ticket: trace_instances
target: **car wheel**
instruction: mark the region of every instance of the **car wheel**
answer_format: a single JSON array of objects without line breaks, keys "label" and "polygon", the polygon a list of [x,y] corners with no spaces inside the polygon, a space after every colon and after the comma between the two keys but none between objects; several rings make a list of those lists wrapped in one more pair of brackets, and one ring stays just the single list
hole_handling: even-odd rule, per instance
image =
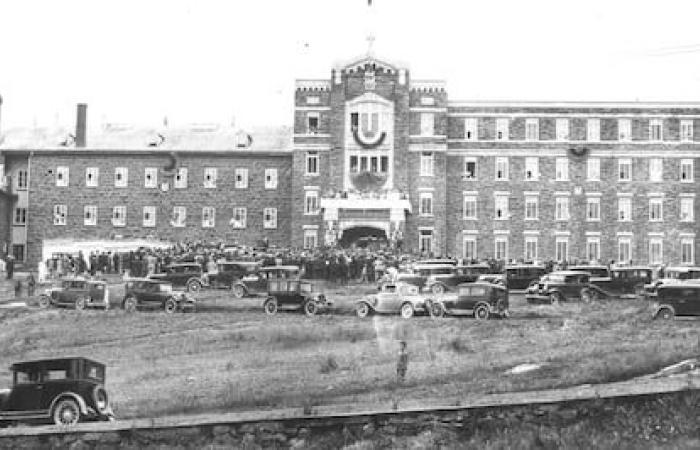
[{"label": "car wheel", "polygon": [[60,401],[59,401],[55,407],[52,415],[54,423],[59,426],[72,426],[77,424],[80,419],[80,412],[79,407],[76,401],[71,399],[65,399]]},{"label": "car wheel", "polygon": [[192,280],[188,282],[186,287],[188,292],[198,292],[202,289],[202,285],[200,281],[196,280]]},{"label": "car wheel", "polygon": [[559,305],[562,299],[561,298],[561,294],[555,292],[550,294],[549,297],[551,305]]},{"label": "car wheel", "polygon": [[364,302],[362,302],[357,305],[356,310],[356,315],[360,318],[366,318],[370,313],[370,308],[368,304]]},{"label": "car wheel", "polygon": [[432,317],[436,318],[440,318],[444,316],[445,315],[445,311],[441,303],[437,302],[431,302],[430,304],[426,305],[429,313]]},{"label": "car wheel", "polygon": [[127,297],[124,302],[123,307],[124,305],[124,310],[128,313],[132,313],[136,311],[137,309],[137,302],[136,298],[132,297]]},{"label": "car wheel", "polygon": [[401,306],[400,313],[401,317],[405,319],[408,319],[414,316],[414,309],[412,305],[409,303],[405,303]]},{"label": "car wheel", "polygon": [[39,299],[39,307],[44,309],[49,307],[51,304],[50,297],[46,295],[42,295]]},{"label": "car wheel", "polygon": [[591,302],[593,297],[592,292],[589,288],[585,288],[581,290],[580,295],[581,301],[584,303],[589,303]]},{"label": "car wheel", "polygon": [[169,297],[164,304],[164,311],[169,314],[171,314],[177,311],[178,307],[177,303],[174,299],[170,298]]},{"label": "car wheel", "polygon": [[75,300],[75,309],[79,311],[85,310],[87,302],[85,298],[81,297],[80,297]]},{"label": "car wheel", "polygon": [[661,308],[657,313],[655,317],[656,319],[670,320],[674,318],[674,312],[669,308]]},{"label": "car wheel", "polygon": [[234,297],[240,299],[245,297],[246,291],[244,287],[240,285],[234,285],[232,289]]},{"label": "car wheel", "polygon": [[278,304],[275,298],[273,297],[269,297],[265,302],[263,306],[264,310],[267,315],[271,316],[276,314],[278,310]]},{"label": "car wheel", "polygon": [[306,316],[314,316],[317,312],[317,307],[316,303],[312,300],[310,300],[306,302],[305,301],[303,309]]},{"label": "car wheel", "polygon": [[445,292],[445,288],[444,285],[440,284],[434,284],[431,289],[432,293],[437,295],[442,294]]},{"label": "car wheel", "polygon": [[485,305],[481,304],[476,307],[474,311],[474,315],[475,319],[480,320],[486,320],[489,318],[490,314],[489,308]]}]

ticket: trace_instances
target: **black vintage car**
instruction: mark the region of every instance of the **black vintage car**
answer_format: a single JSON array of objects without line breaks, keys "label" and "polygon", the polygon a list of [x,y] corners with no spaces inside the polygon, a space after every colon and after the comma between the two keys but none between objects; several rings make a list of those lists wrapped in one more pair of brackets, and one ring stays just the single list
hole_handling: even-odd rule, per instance
[{"label": "black vintage car", "polygon": [[492,316],[507,317],[509,304],[507,288],[503,285],[486,282],[473,282],[459,285],[456,293],[452,293],[426,300],[426,307],[431,315],[435,317],[441,317],[445,315],[464,316],[472,316],[479,320],[485,320]]},{"label": "black vintage car", "polygon": [[50,306],[63,306],[72,307],[78,310],[83,310],[87,308],[97,308],[108,310],[110,305],[109,300],[109,290],[106,282],[81,278],[66,278],[61,281],[60,287],[55,287],[47,289],[39,298],[39,307],[46,308]]},{"label": "black vintage car", "polygon": [[178,291],[174,291],[170,283],[158,280],[148,279],[132,279],[126,283],[125,294],[122,304],[122,308],[127,312],[134,312],[140,309],[161,309],[170,314],[179,311],[187,311],[194,312],[196,303],[195,299],[184,292]]},{"label": "black vintage car", "polygon": [[151,279],[170,282],[174,287],[184,287],[187,291],[191,291],[195,292],[200,290],[204,284],[202,280],[203,270],[200,264],[192,262],[193,263],[177,263],[165,266],[162,273],[152,274],[148,277]]},{"label": "black vintage car", "polygon": [[661,319],[671,319],[676,316],[700,316],[700,282],[693,280],[684,283],[663,285],[658,288],[656,297],[656,301],[653,307],[653,317]]},{"label": "black vintage car", "polygon": [[217,263],[217,268],[216,272],[205,273],[202,279],[206,287],[216,289],[228,289],[235,290],[237,283],[243,278],[247,276],[256,274],[262,266],[259,262],[251,261],[221,261]]},{"label": "black vintage car", "polygon": [[50,421],[57,425],[70,426],[82,421],[113,420],[114,417],[105,388],[105,365],[84,357],[39,360],[16,363],[9,367],[13,374],[13,387],[8,390],[0,390],[0,424],[6,425],[19,422],[28,423],[44,423]]},{"label": "black vintage car", "polygon": [[605,277],[591,277],[592,291],[594,298],[601,297],[612,297],[633,296],[637,298],[643,298],[645,293],[644,286],[652,281],[653,269],[649,267],[639,266],[621,266],[619,267],[611,267],[609,271],[609,276]]},{"label": "black vintage car", "polygon": [[506,284],[509,290],[522,290],[527,289],[530,284],[544,275],[547,271],[545,266],[532,264],[506,265],[505,272]]},{"label": "black vintage car", "polygon": [[590,282],[590,274],[586,272],[576,271],[556,271],[548,274],[542,277],[537,285],[529,288],[526,294],[526,301],[529,303],[546,303],[557,304],[564,301],[579,300],[586,302],[592,301],[593,295]]},{"label": "black vintage car", "polygon": [[243,277],[236,281],[232,288],[233,295],[237,298],[242,298],[248,296],[263,294],[268,292],[268,281],[278,279],[298,279],[300,274],[299,267],[290,265],[281,265],[277,266],[270,266],[262,267],[255,272],[248,273]]},{"label": "black vintage car", "polygon": [[301,310],[308,316],[312,316],[320,312],[327,311],[333,304],[327,299],[323,293],[316,292],[312,283],[304,280],[284,279],[278,278],[276,279],[270,279],[268,283],[268,295],[263,304],[263,308],[266,314],[273,315],[277,313],[279,309],[292,310]]}]

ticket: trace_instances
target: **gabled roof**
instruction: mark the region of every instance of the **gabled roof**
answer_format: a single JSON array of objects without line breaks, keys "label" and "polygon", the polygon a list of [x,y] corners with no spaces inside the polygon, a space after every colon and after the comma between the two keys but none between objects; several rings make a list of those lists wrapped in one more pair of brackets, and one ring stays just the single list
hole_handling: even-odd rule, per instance
[{"label": "gabled roof", "polygon": [[373,64],[380,67],[394,71],[409,67],[405,64],[397,62],[389,62],[386,60],[378,58],[371,54],[365,54],[365,55],[341,62],[336,63],[333,67],[337,70],[344,70],[358,67],[359,66],[363,67],[367,64]]}]

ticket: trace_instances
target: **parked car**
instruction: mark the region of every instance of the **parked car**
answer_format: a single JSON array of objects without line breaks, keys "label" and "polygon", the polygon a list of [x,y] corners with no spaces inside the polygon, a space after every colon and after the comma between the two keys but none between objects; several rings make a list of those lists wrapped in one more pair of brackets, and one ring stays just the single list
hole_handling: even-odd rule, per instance
[{"label": "parked car", "polygon": [[688,280],[700,279],[700,267],[681,266],[679,267],[667,267],[663,269],[663,273],[660,278],[644,285],[644,291],[647,298],[653,298],[657,296],[656,292],[659,287],[663,285],[675,284],[684,282]]},{"label": "parked car", "polygon": [[645,291],[644,286],[652,281],[653,268],[641,266],[622,266],[610,268],[608,277],[597,277],[591,276],[590,281],[592,285],[594,298],[599,297],[607,297],[634,296],[640,298],[644,297]]},{"label": "parked car", "polygon": [[253,274],[259,271],[261,267],[261,263],[253,261],[222,261],[217,262],[217,272],[202,274],[203,287],[218,289],[229,289],[234,290],[238,281],[248,275]]},{"label": "parked car", "polygon": [[422,313],[426,311],[425,304],[426,298],[420,294],[417,286],[403,282],[397,282],[395,283],[384,283],[378,293],[369,295],[356,302],[356,313],[358,317],[364,318],[373,313],[386,314],[399,314],[404,318],[410,318],[416,313]]},{"label": "parked car", "polygon": [[233,295],[238,298],[268,293],[268,284],[269,280],[280,279],[298,279],[300,275],[300,271],[298,266],[286,265],[280,265],[278,266],[268,266],[259,268],[256,272],[252,272],[245,275],[234,283],[232,287]]},{"label": "parked car", "polygon": [[[447,273],[443,270],[426,270],[427,276],[423,290],[432,292],[434,294],[440,294],[455,290],[460,284],[474,282],[483,274],[488,273],[490,266],[483,264],[477,265],[455,266]],[[445,267],[436,265],[435,267]]]},{"label": "parked car", "polygon": [[507,317],[509,304],[507,288],[503,285],[485,282],[473,282],[459,285],[456,293],[452,293],[426,300],[426,307],[432,316],[441,317],[445,315],[464,316],[471,316],[480,320],[485,320],[492,316]]},{"label": "parked car", "polygon": [[0,422],[5,424],[16,423],[52,422],[61,426],[71,426],[83,421],[113,420],[114,416],[105,387],[105,365],[86,358],[57,358],[14,363],[10,368],[13,376],[12,389],[0,390]]},{"label": "parked car", "polygon": [[109,291],[106,281],[90,280],[83,278],[66,278],[61,280],[60,287],[55,287],[47,289],[39,298],[39,307],[46,308],[50,306],[68,306],[73,307],[77,310],[83,310],[87,308],[100,308],[105,310],[109,310]]},{"label": "parked car", "polygon": [[527,289],[531,282],[537,280],[546,273],[546,269],[544,265],[526,264],[520,264],[516,265],[510,265],[506,266],[505,270],[506,286],[512,290],[522,290]]},{"label": "parked car", "polygon": [[658,288],[656,297],[656,301],[653,307],[653,317],[661,319],[671,319],[677,316],[700,316],[700,282],[694,280],[683,283],[663,285]]},{"label": "parked car", "polygon": [[529,303],[546,303],[557,304],[564,301],[579,300],[585,302],[589,302],[593,297],[590,282],[590,274],[585,272],[575,271],[558,271],[545,275],[539,282],[536,289],[529,291],[526,295],[526,301]]},{"label": "parked car", "polygon": [[416,264],[406,273],[399,273],[397,277],[396,281],[413,285],[419,288],[419,292],[425,289],[431,289],[433,285],[439,286],[434,289],[438,290],[443,293],[447,286],[447,283],[451,283],[455,276],[455,266],[450,264]]},{"label": "parked car", "polygon": [[332,306],[332,302],[328,301],[325,295],[314,290],[314,285],[310,282],[305,280],[276,278],[268,280],[268,296],[263,304],[263,308],[266,314],[273,315],[277,313],[279,309],[294,310],[301,310],[308,316],[312,316],[320,312],[328,311]]},{"label": "parked car", "polygon": [[126,283],[125,294],[122,304],[122,308],[127,312],[134,312],[140,309],[162,309],[167,313],[171,314],[177,311],[186,311],[193,312],[196,308],[196,300],[186,293],[181,291],[174,291],[171,283],[165,282],[160,280],[146,279],[133,279]]},{"label": "parked car", "polygon": [[200,290],[204,284],[202,280],[203,270],[200,264],[192,262],[190,263],[176,263],[165,266],[162,273],[152,274],[148,277],[155,280],[167,281],[175,287],[184,287],[188,291],[196,292]]}]

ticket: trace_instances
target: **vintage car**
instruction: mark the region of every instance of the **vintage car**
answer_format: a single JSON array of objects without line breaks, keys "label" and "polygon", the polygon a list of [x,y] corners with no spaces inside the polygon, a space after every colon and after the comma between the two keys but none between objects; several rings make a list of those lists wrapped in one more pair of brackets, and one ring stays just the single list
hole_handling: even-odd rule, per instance
[{"label": "vintage car", "polygon": [[644,286],[652,281],[653,268],[641,266],[621,266],[609,268],[609,277],[597,277],[592,275],[590,279],[592,286],[592,293],[594,298],[633,296],[641,299],[645,294]]},{"label": "vintage car", "polygon": [[162,273],[152,274],[149,277],[150,279],[166,281],[177,287],[185,287],[187,291],[191,291],[195,292],[200,290],[204,284],[202,280],[203,272],[202,266],[198,263],[192,262],[187,263],[176,263],[165,266]]},{"label": "vintage car", "polygon": [[300,271],[299,266],[283,265],[271,266],[262,267],[255,272],[249,273],[235,282],[231,289],[235,298],[241,298],[256,295],[268,293],[268,281],[275,279],[298,279],[300,275]]},{"label": "vintage car", "polygon": [[566,270],[587,272],[591,275],[591,281],[598,279],[606,279],[610,277],[610,267],[605,265],[589,264],[591,265],[579,265],[571,266]]},{"label": "vintage car", "polygon": [[55,287],[47,289],[39,298],[39,307],[46,308],[52,305],[57,306],[66,306],[73,307],[77,310],[83,310],[86,308],[100,308],[105,310],[109,310],[109,290],[106,282],[81,278],[66,278],[61,280],[60,287]]},{"label": "vintage car", "polygon": [[184,311],[194,312],[196,305],[196,300],[183,291],[174,291],[171,283],[163,281],[147,278],[145,279],[134,279],[127,281],[125,289],[125,295],[122,303],[122,307],[125,311],[130,313],[142,309],[162,309],[167,313],[171,314],[177,311]]},{"label": "vintage car", "polygon": [[590,274],[586,272],[568,271],[561,271],[553,272],[541,278],[535,289],[529,289],[525,296],[528,303],[546,303],[557,304],[564,301],[579,300],[586,302],[590,302],[593,297],[590,281]]},{"label": "vintage car", "polygon": [[653,317],[661,319],[671,319],[677,316],[700,316],[700,281],[692,280],[684,283],[663,285],[658,288],[656,294],[656,300],[652,307],[653,309]]},{"label": "vintage car", "polygon": [[517,265],[510,265],[506,266],[505,270],[506,286],[512,290],[526,290],[533,281],[537,280],[547,272],[545,266],[532,264],[519,264]]},{"label": "vintage car", "polygon": [[323,293],[315,292],[313,284],[305,280],[276,278],[268,280],[268,295],[263,304],[263,309],[267,315],[275,315],[280,309],[289,310],[301,310],[308,316],[312,316],[320,312],[327,312],[332,306],[332,302],[329,301]]},{"label": "vintage car", "polygon": [[113,420],[114,416],[105,387],[105,365],[86,358],[58,358],[15,363],[10,368],[13,375],[12,389],[0,390],[0,424],[23,423],[43,423],[50,422],[62,426],[71,426],[83,421]]},{"label": "vintage car", "polygon": [[489,266],[485,264],[474,264],[470,265],[455,266],[450,273],[444,274],[443,273],[429,274],[424,285],[423,290],[432,292],[434,294],[441,294],[445,292],[453,291],[459,285],[463,283],[468,283],[476,281],[481,275],[486,274],[491,270]]},{"label": "vintage car", "polygon": [[480,320],[485,320],[492,316],[508,317],[508,289],[503,285],[485,282],[473,282],[459,285],[456,293],[450,293],[431,299],[426,300],[426,307],[431,315],[435,317],[441,317],[446,315],[463,316],[471,316]]},{"label": "vintage car", "polygon": [[214,289],[229,289],[234,290],[237,282],[246,276],[257,273],[261,267],[261,263],[253,261],[230,261],[222,260],[217,263],[217,271],[203,274],[202,278],[203,286]]},{"label": "vintage car", "polygon": [[394,314],[398,313],[404,318],[410,318],[416,313],[422,313],[426,311],[425,305],[426,297],[420,295],[418,287],[409,283],[399,282],[394,283],[384,283],[381,287],[380,292],[366,296],[356,302],[356,313],[358,317],[364,318],[373,313],[388,314]]},{"label": "vintage car", "polygon": [[652,298],[656,297],[656,292],[659,287],[663,285],[675,284],[684,282],[688,280],[700,279],[700,267],[681,266],[679,267],[667,267],[663,269],[663,272],[658,279],[644,285],[644,293],[647,298]]}]

